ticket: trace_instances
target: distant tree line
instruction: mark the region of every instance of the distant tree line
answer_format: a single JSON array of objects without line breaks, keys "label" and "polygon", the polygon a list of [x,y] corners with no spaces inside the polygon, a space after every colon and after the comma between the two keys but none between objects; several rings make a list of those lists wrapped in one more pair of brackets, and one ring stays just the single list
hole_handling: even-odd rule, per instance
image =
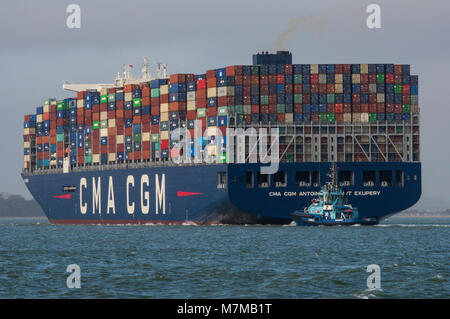
[{"label": "distant tree line", "polygon": [[19,195],[0,194],[0,217],[46,217],[43,211],[37,202],[33,199],[28,200],[23,197]]}]

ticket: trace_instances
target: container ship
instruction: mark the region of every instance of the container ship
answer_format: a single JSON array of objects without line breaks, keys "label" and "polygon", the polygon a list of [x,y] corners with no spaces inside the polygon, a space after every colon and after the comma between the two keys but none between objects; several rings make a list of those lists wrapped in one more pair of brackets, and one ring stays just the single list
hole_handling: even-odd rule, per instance
[{"label": "container ship", "polygon": [[337,166],[337,182],[361,217],[381,219],[408,208],[419,200],[421,193],[420,133],[418,97],[418,75],[410,75],[410,64],[293,64],[291,52],[279,51],[275,53],[264,52],[253,55],[253,65],[236,65],[207,70],[205,74],[167,74],[166,66],[159,63],[153,76],[144,58],[141,77],[133,78],[128,64],[112,84],[64,84],[63,89],[77,93],[75,97],[61,100],[47,99],[36,109],[36,113],[24,116],[24,166],[21,175],[28,189],[53,224],[138,224],[153,223],[176,224],[188,221],[201,224],[218,223],[267,223],[280,224],[292,222],[292,212],[309,205],[326,180],[331,163]]}]

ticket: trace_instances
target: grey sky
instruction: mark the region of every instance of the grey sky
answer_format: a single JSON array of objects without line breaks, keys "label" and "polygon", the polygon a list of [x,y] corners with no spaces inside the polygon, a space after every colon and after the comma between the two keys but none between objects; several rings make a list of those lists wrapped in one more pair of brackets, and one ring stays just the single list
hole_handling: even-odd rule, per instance
[{"label": "grey sky", "polygon": [[[300,23],[285,41],[286,49],[293,51],[293,63],[409,63],[413,74],[419,74],[419,101],[422,117],[421,151],[423,166],[423,196],[448,197],[448,183],[450,176],[447,166],[450,161],[449,141],[450,133],[450,107],[445,99],[450,92],[450,50],[448,13],[450,9],[450,2],[442,0],[423,1],[417,0],[363,1],[354,0],[262,1],[241,0],[139,1],[135,0],[81,1],[40,0],[34,1],[4,0],[1,5],[0,18],[0,105],[2,113],[0,127],[2,158],[0,192],[18,193],[30,197],[20,177],[23,157],[22,146],[23,114],[31,113],[49,97],[62,98],[75,96],[62,90],[62,83],[66,80],[82,83],[111,82],[124,63],[135,65],[138,73],[142,57],[147,56],[151,63],[158,61],[168,64],[169,73],[182,72],[204,73],[207,69],[236,64],[251,64],[251,55],[260,50],[274,50],[278,37],[289,28],[291,19],[308,16],[322,24]],[[365,24],[367,16],[365,9],[370,2],[381,5],[382,29],[369,30]],[[82,24],[79,30],[66,28],[66,6],[74,2],[81,6]]]}]

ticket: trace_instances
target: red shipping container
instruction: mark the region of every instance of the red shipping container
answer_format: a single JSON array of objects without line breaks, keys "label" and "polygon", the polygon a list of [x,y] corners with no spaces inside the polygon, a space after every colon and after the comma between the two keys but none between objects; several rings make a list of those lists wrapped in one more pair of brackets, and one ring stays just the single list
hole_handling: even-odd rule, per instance
[{"label": "red shipping container", "polygon": [[173,102],[169,103],[169,110],[170,112],[177,111],[182,111],[186,110],[186,102]]},{"label": "red shipping container", "polygon": [[151,125],[151,133],[156,134],[154,133],[159,133],[159,125]]},{"label": "red shipping container", "polygon": [[197,81],[197,90],[202,89],[206,89],[206,80],[204,79],[200,79],[198,80]]},{"label": "red shipping container", "polygon": [[410,85],[408,84],[403,84],[402,87],[402,94],[405,94],[403,95],[408,94],[409,96],[410,92]]},{"label": "red shipping container", "polygon": [[134,116],[133,119],[133,124],[140,124],[141,122],[141,116]]},{"label": "red shipping container", "polygon": [[141,151],[134,151],[133,154],[133,160],[138,161],[136,160],[141,160]]},{"label": "red shipping container", "polygon": [[352,105],[347,103],[345,103],[343,104],[344,108],[343,106],[344,113],[351,113],[352,111]]},{"label": "red shipping container", "polygon": [[251,86],[244,86],[242,91],[242,95],[251,95]]},{"label": "red shipping container", "polygon": [[275,74],[271,74],[268,76],[269,82],[269,84],[277,84],[277,75]]},{"label": "red shipping container", "polygon": [[352,96],[352,103],[360,103],[360,94],[358,93],[353,93]]},{"label": "red shipping container", "polygon": [[246,105],[247,105],[251,104],[251,96],[249,95],[244,95],[243,98],[243,104]]},{"label": "red shipping container", "polygon": [[220,96],[222,97],[218,97],[217,102],[217,103],[219,107],[222,106],[226,106],[228,105],[227,101],[228,102],[227,96]]},{"label": "red shipping container", "polygon": [[402,103],[405,104],[411,104],[411,95],[407,94],[409,95],[404,95],[406,94],[402,95]]},{"label": "red shipping container", "polygon": [[402,66],[400,65],[394,65],[394,73],[396,74],[400,74],[401,76],[402,72]]},{"label": "red shipping container", "polygon": [[197,111],[195,110],[188,110],[186,116],[187,120],[195,120],[197,116]]},{"label": "red shipping container", "polygon": [[352,112],[355,113],[361,113],[361,104],[357,103],[353,103],[355,104],[352,104]]},{"label": "red shipping container", "polygon": [[385,110],[386,108],[386,113],[394,113],[394,104],[392,103],[386,103],[385,107],[386,106]]},{"label": "red shipping container", "polygon": [[284,73],[287,74],[293,74],[293,65],[291,64],[285,64],[284,67]]},{"label": "red shipping container", "polygon": [[77,99],[82,100],[80,99],[84,99],[85,92],[84,91],[81,91],[77,92]]},{"label": "red shipping container", "polygon": [[106,154],[108,150],[108,145],[101,145],[100,148],[102,154]]},{"label": "red shipping container", "polygon": [[285,93],[288,94],[293,94],[293,85],[291,84],[285,84]]},{"label": "red shipping container", "polygon": [[116,117],[116,112],[113,110],[109,110],[107,113],[108,120],[109,119],[115,119]]},{"label": "red shipping container", "polygon": [[142,106],[150,106],[151,103],[150,98],[151,97],[143,97],[142,100]]},{"label": "red shipping container", "polygon": [[245,86],[251,86],[251,76],[249,75],[243,75],[242,78],[242,83],[243,81],[242,85]]},{"label": "red shipping container", "polygon": [[269,104],[268,109],[269,107],[269,114],[276,114],[277,112],[277,105],[275,104]]},{"label": "red shipping container", "polygon": [[311,94],[318,94],[319,92],[319,85],[317,84],[311,84],[310,86]]},{"label": "red shipping container", "polygon": [[244,116],[243,114],[243,119],[246,124],[250,124],[252,120],[251,115],[247,114],[245,114]]},{"label": "red shipping container", "polygon": [[116,110],[123,110],[124,108],[124,101],[122,100],[120,101],[116,101]]},{"label": "red shipping container", "polygon": [[145,151],[150,151],[150,141],[146,141],[142,142],[142,150]]},{"label": "red shipping container", "polygon": [[207,90],[205,89],[200,89],[202,90],[197,90],[196,97],[197,100],[204,99],[208,98],[207,97]]},{"label": "red shipping container", "polygon": [[369,75],[367,74],[360,74],[360,84],[368,84],[369,82]]},{"label": "red shipping container", "polygon": [[207,106],[207,99],[198,99],[197,102],[197,108],[206,108]]},{"label": "red shipping container", "polygon": [[368,84],[376,84],[377,82],[377,74],[368,74]]},{"label": "red shipping container", "polygon": [[108,111],[108,107],[107,103],[100,103],[100,112],[103,112]]},{"label": "red shipping container", "polygon": [[150,96],[150,87],[148,86],[144,86],[142,89],[142,96],[143,100],[145,98],[149,98]]},{"label": "red shipping container", "polygon": [[108,94],[111,94],[116,92],[116,88],[108,88],[107,91]]},{"label": "red shipping container", "polygon": [[159,115],[160,113],[160,107],[159,105],[157,106],[152,106],[151,109],[151,115]]},{"label": "red shipping container", "polygon": [[154,107],[159,107],[160,101],[159,97],[152,97],[150,103],[151,101],[151,106]]},{"label": "red shipping container", "polygon": [[211,78],[215,78],[216,76],[216,69],[210,69],[212,70],[207,70],[206,73],[206,77],[207,79]]},{"label": "red shipping container", "polygon": [[169,140],[161,140],[160,143],[160,148],[163,149],[168,149],[169,147]]},{"label": "red shipping container", "polygon": [[193,74],[186,74],[186,82],[194,82],[195,80],[195,75]]},{"label": "red shipping container", "polygon": [[50,113],[55,113],[56,115],[57,109],[57,105],[50,105],[49,107]]},{"label": "red shipping container", "polygon": [[388,84],[394,84],[394,74],[385,74],[385,83]]},{"label": "red shipping container", "polygon": [[319,114],[317,113],[311,113],[311,114],[310,118],[312,122],[318,122],[319,120]]},{"label": "red shipping container", "polygon": [[45,112],[43,115],[43,120],[46,121],[50,119],[50,117],[49,112]]},{"label": "red shipping container", "polygon": [[335,92],[335,84],[326,84],[326,93],[329,94],[334,94]]},{"label": "red shipping container", "polygon": [[339,113],[335,114],[335,119],[337,123],[343,123],[343,113]]},{"label": "red shipping container", "polygon": [[220,132],[221,130],[222,136],[226,136],[227,134],[227,127],[225,126],[219,126],[219,128]]},{"label": "red shipping container", "polygon": [[377,113],[385,113],[385,104],[383,103],[377,103]]},{"label": "red shipping container", "polygon": [[331,103],[327,104],[327,112],[330,113],[334,113],[335,111],[335,104]]},{"label": "red shipping container", "polygon": [[259,87],[260,91],[260,95],[269,95],[269,89],[268,85],[263,85]]},{"label": "red shipping container", "polygon": [[280,123],[285,123],[285,115],[284,113],[282,114],[277,114],[277,122]]},{"label": "red shipping container", "polygon": [[119,135],[123,135],[124,133],[124,129],[125,129],[123,125],[120,125],[116,127],[116,134]]},{"label": "red shipping container", "polygon": [[241,75],[236,75],[235,78],[235,85],[243,85],[243,76]]},{"label": "red shipping container", "polygon": [[131,127],[126,127],[125,130],[125,136],[132,136],[133,134],[133,128]]},{"label": "red shipping container", "polygon": [[259,76],[257,75],[251,75],[250,77],[251,85],[259,85],[260,81],[259,83]]},{"label": "red shipping container", "polygon": [[214,78],[207,78],[206,81],[207,88],[212,88],[217,87],[217,80],[214,76]]},{"label": "red shipping container", "polygon": [[369,99],[369,104],[374,103],[378,102],[377,101],[377,94],[370,94],[368,95]]},{"label": "red shipping container", "polygon": [[[92,112],[100,112],[100,104],[94,104],[92,107]],[[76,110],[80,110],[82,109],[78,109]]]},{"label": "red shipping container", "polygon": [[294,105],[294,113],[298,114],[302,113],[302,104],[296,103]]},{"label": "red shipping container", "polygon": [[402,105],[400,104],[395,104],[394,107],[394,113],[397,114],[401,114],[402,112]]},{"label": "red shipping container", "polygon": [[[120,119],[118,118],[122,119],[124,116],[124,111],[122,110],[116,110],[115,115],[116,119]],[[108,117],[109,119],[109,115],[108,113]]]},{"label": "red shipping container", "polygon": [[233,96],[227,96],[227,104],[225,105],[230,106],[236,105],[235,104],[235,97]]},{"label": "red shipping container", "polygon": [[116,118],[116,127],[121,126],[123,127],[125,122],[124,121],[122,118]]},{"label": "red shipping container", "polygon": [[141,118],[141,123],[143,124],[150,123],[151,121],[151,116],[148,114],[144,115],[142,115]]},{"label": "red shipping container", "polygon": [[299,94],[303,93],[302,90],[302,84],[294,84],[294,94]]},{"label": "red shipping container", "polygon": [[269,114],[269,106],[267,105],[261,105],[260,108],[260,113],[265,114]]},{"label": "red shipping container", "polygon": [[376,103],[371,103],[367,104],[369,105],[369,112],[371,113],[375,113],[377,112],[377,108]]},{"label": "red shipping container", "polygon": [[269,83],[269,79],[268,75],[261,75],[260,78],[259,82],[261,86],[262,85],[268,85]]},{"label": "red shipping container", "polygon": [[142,153],[142,159],[145,160],[149,160],[151,159],[151,155],[150,150],[143,150]]},{"label": "red shipping container", "polygon": [[169,103],[169,95],[167,94],[164,94],[160,95],[160,103]]},{"label": "red shipping container", "polygon": [[361,106],[361,111],[362,113],[366,113],[369,112],[369,104],[365,103],[362,103]]},{"label": "red shipping container", "polygon": [[93,121],[99,121],[100,119],[100,114],[98,113],[93,113],[92,117]]},{"label": "red shipping container", "polygon": [[92,132],[94,140],[94,141],[97,140],[97,144],[99,139],[100,133],[101,132],[97,129],[98,130],[93,130],[93,134]]},{"label": "red shipping container", "polygon": [[319,93],[322,94],[327,94],[327,84],[319,84]]},{"label": "red shipping container", "polygon": [[368,84],[361,84],[360,87],[360,93],[367,94],[368,92]]},{"label": "red shipping container", "polygon": [[277,74],[276,77],[276,83],[279,84],[284,84],[285,82],[285,75],[283,74]]},{"label": "red shipping container", "polygon": [[335,64],[334,67],[335,70],[335,74],[343,74],[343,64]]},{"label": "red shipping container", "polygon": [[251,105],[251,113],[254,114],[259,114],[260,110],[260,106],[258,105]]},{"label": "red shipping container", "polygon": [[343,64],[342,67],[342,73],[345,74],[351,74],[351,64]]},{"label": "red shipping container", "polygon": [[117,152],[124,152],[124,144],[117,144]]},{"label": "red shipping container", "polygon": [[78,154],[77,161],[78,164],[84,164],[84,154],[80,155],[81,154]]},{"label": "red shipping container", "polygon": [[216,107],[208,107],[207,110],[207,115],[208,117],[213,116],[217,116],[218,112]]},{"label": "red shipping container", "polygon": [[126,119],[133,118],[133,110],[125,110],[124,113],[125,116],[123,117]]},{"label": "red shipping container", "polygon": [[116,134],[116,129],[115,127],[112,127],[108,128],[108,135],[109,137],[117,135]]}]

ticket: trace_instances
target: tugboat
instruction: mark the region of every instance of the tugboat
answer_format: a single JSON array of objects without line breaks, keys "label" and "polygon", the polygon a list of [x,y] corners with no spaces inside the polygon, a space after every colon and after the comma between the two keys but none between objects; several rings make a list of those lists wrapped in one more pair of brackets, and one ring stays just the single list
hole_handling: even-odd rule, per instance
[{"label": "tugboat", "polygon": [[292,217],[298,226],[316,226],[323,225],[327,226],[342,225],[354,225],[358,224],[363,225],[373,225],[377,224],[376,218],[359,218],[358,213],[358,209],[347,203],[347,198],[343,190],[338,187],[336,180],[336,164],[334,163],[330,166],[330,171],[328,175],[331,179],[331,181],[326,183],[319,192],[316,199],[313,199],[311,205],[304,208],[303,212],[298,210],[292,213]]}]

